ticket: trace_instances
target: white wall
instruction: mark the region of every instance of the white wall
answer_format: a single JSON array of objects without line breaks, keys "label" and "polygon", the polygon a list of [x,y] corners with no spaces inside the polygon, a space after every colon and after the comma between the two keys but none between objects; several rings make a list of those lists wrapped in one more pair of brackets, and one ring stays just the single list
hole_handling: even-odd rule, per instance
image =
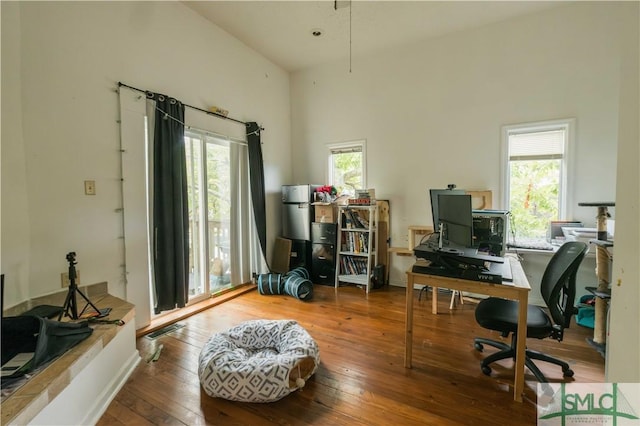
[{"label": "white wall", "polygon": [[1,2],[1,50],[2,54],[1,85],[1,109],[2,113],[1,138],[1,227],[1,268],[6,277],[6,306],[29,297],[28,281],[30,260],[30,229],[27,190],[25,153],[22,134],[21,67],[20,10],[18,2]]},{"label": "white wall", "polygon": [[621,66],[620,113],[619,124],[620,142],[618,151],[616,208],[619,212],[616,223],[615,251],[612,272],[612,296],[610,308],[610,333],[607,343],[607,362],[606,377],[609,382],[640,383],[640,303],[640,167],[640,106],[640,70],[639,66],[640,38],[639,20],[640,16],[640,4],[635,2],[620,23],[625,35],[623,43],[623,60]]},{"label": "white wall", "polygon": [[[615,198],[620,56],[618,22],[627,11],[619,4],[579,3],[492,25],[402,47],[361,58],[354,56],[351,74],[346,60],[294,73],[291,78],[293,162],[295,181],[324,181],[326,171],[326,144],[355,139],[367,139],[368,186],[375,188],[377,197],[390,200],[392,246],[407,246],[407,226],[431,224],[431,214],[427,188],[441,188],[452,182],[466,190],[494,190],[494,208],[500,208],[500,128],[507,124],[575,117],[577,125],[572,200],[573,218],[595,227],[595,210],[576,206],[579,201],[610,200]],[[400,284],[406,281],[404,273],[412,258],[394,258],[391,270],[390,283]]]},{"label": "white wall", "polygon": [[[117,81],[174,96],[185,103],[206,109],[213,104],[227,109],[234,118],[261,123],[266,129],[262,134],[267,197],[268,252],[280,230],[279,201],[280,185],[291,180],[289,93],[289,77],[287,73],[178,2],[2,2],[2,210],[2,271],[7,278],[6,305],[10,306],[27,298],[51,292],[60,288],[60,273],[67,271],[66,252],[76,251],[82,283],[108,281],[110,293],[120,297],[132,292],[133,281],[125,290],[123,240],[121,172],[119,142]],[[84,196],[83,180],[96,180],[97,196]],[[228,122],[212,118],[222,133],[235,132]]]}]

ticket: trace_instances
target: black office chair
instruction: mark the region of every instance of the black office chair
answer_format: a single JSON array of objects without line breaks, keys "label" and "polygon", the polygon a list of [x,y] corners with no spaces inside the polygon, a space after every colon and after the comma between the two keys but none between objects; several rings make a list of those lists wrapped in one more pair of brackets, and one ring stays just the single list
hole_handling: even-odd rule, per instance
[{"label": "black office chair", "polygon": [[[581,242],[567,242],[553,255],[544,272],[541,284],[541,292],[549,311],[550,316],[540,307],[528,304],[527,319],[527,337],[541,339],[549,337],[562,342],[564,329],[569,327],[571,318],[577,310],[574,306],[576,287],[576,277],[579,266],[588,250],[588,244]],[[482,338],[475,338],[475,348],[482,352],[485,344],[502,350],[488,356],[481,363],[482,372],[487,375],[491,374],[490,364],[499,360],[509,358],[515,359],[516,350],[518,313],[518,302],[493,297],[480,301],[475,312],[476,321],[484,328],[501,332],[503,338],[512,333],[511,345],[498,341]],[[548,381],[532,360],[534,359],[548,362],[561,366],[564,377],[572,377],[574,373],[564,361],[539,352],[526,349],[525,365],[541,383]]]}]

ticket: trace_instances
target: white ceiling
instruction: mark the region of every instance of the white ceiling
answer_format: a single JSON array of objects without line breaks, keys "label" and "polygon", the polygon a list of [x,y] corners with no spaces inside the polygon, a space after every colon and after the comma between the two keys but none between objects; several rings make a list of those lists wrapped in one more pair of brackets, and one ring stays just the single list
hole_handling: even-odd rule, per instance
[{"label": "white ceiling", "polygon": [[[348,63],[350,57],[354,58],[381,49],[385,49],[420,40],[494,23],[563,4],[558,1],[369,1],[358,1],[340,0],[336,11],[333,0],[309,1],[263,1],[184,1],[186,5],[287,71],[295,71],[320,64],[343,59]],[[313,29],[322,29],[322,37],[314,37],[311,33]]]}]

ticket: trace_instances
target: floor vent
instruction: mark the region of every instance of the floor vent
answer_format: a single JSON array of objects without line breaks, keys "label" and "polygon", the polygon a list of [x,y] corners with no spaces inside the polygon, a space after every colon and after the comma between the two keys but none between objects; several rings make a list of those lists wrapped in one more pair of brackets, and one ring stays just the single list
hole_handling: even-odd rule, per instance
[{"label": "floor vent", "polygon": [[145,337],[149,339],[155,339],[161,336],[172,332],[184,327],[184,324],[175,323],[155,331],[146,335]]}]

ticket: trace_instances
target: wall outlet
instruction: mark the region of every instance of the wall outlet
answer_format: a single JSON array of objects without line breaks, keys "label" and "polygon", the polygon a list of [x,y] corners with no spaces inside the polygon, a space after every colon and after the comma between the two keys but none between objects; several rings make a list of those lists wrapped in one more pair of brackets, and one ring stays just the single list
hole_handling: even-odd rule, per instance
[{"label": "wall outlet", "polygon": [[[68,272],[63,272],[61,275],[61,288],[65,288],[70,286],[70,281]],[[76,285],[80,285],[80,271],[76,269]]]}]

